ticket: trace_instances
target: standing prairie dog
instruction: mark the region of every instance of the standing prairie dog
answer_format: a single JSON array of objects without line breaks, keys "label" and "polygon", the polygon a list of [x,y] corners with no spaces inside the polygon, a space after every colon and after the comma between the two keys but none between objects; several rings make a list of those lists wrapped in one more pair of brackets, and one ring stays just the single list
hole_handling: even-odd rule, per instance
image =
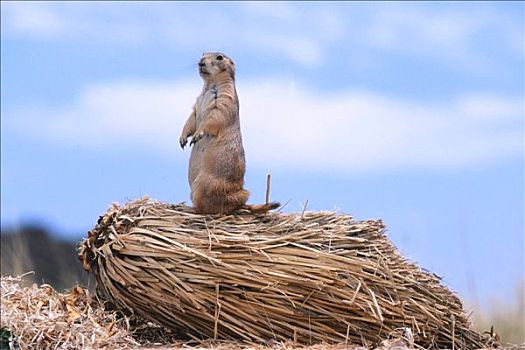
[{"label": "standing prairie dog", "polygon": [[207,214],[230,214],[241,208],[245,208],[255,212],[265,212],[278,207],[279,203],[270,203],[262,205],[246,205],[250,193],[244,189],[245,159],[240,127],[239,110],[239,103],[235,86],[235,72],[233,60],[221,53],[204,53],[199,63],[199,73],[204,82],[203,88],[194,105],[191,113],[183,128],[179,141],[183,149],[187,143],[188,137],[193,136],[190,143],[193,147],[190,156],[188,176],[191,192],[191,200],[198,213]]}]

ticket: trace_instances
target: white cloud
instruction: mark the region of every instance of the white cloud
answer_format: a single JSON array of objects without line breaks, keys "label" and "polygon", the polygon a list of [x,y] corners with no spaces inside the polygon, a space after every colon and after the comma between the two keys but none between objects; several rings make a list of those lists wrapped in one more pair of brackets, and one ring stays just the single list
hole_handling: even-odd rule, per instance
[{"label": "white cloud", "polygon": [[298,14],[291,3],[286,2],[274,1],[256,2],[258,1],[250,1],[246,2],[241,2],[240,4],[243,8],[245,13],[250,16],[257,17],[266,17],[280,21],[286,21],[295,20],[298,18]]},{"label": "white cloud", "polygon": [[6,118],[7,123],[12,122],[18,130],[36,137],[66,145],[82,145],[96,149],[127,147],[153,150],[162,152],[174,148],[178,139],[179,127],[191,110],[193,102],[200,89],[199,84],[120,81],[112,83],[90,86],[71,104],[55,109],[41,106],[20,108],[13,118]]},{"label": "white cloud", "polygon": [[5,19],[6,23],[2,26],[8,28],[18,34],[27,34],[31,36],[42,37],[46,38],[56,36],[63,33],[65,29],[64,24],[56,12],[49,8],[46,4],[27,2],[14,2],[7,4],[2,2],[2,11],[8,14],[2,16],[2,23]]},{"label": "white cloud", "polygon": [[[98,8],[88,4],[41,2],[10,2],[2,5],[2,22],[6,22],[2,27],[2,35],[23,35],[35,38],[49,40],[74,40],[87,41],[93,44],[99,44],[103,43],[123,47],[136,47],[144,44],[148,35],[147,28],[131,18],[123,17],[113,19],[104,18],[104,16],[115,17],[117,13],[112,13],[110,8],[103,7],[108,5],[102,4]],[[97,9],[103,16],[95,16]]]},{"label": "white cloud", "polygon": [[523,43],[523,31],[519,32],[515,30],[516,20],[504,13],[499,13],[481,3],[473,3],[460,5],[451,3],[446,6],[435,8],[414,3],[401,5],[382,6],[371,16],[369,25],[361,33],[370,46],[408,56],[431,58],[447,64],[459,67],[463,70],[474,70],[478,73],[488,69],[494,50],[508,52],[516,56],[515,45],[521,45],[521,51],[518,56],[523,58],[523,45],[518,43]]},{"label": "white cloud", "polygon": [[[181,49],[203,52],[215,48],[219,49],[244,47],[248,52],[275,54],[304,66],[311,66],[319,63],[322,56],[322,41],[317,37],[315,28],[306,31],[301,27],[306,19],[299,17],[290,4],[243,4],[238,9],[227,3],[224,8],[202,7],[191,9],[188,4],[151,4],[147,6],[140,3],[123,5],[96,3],[63,4],[26,2],[1,5],[6,11],[5,17],[6,21],[5,29],[7,34],[23,35],[48,39],[87,40],[91,43],[115,45],[119,47],[137,47],[151,43],[159,43]],[[293,19],[293,25],[288,21]],[[276,11],[275,6],[281,10]]]},{"label": "white cloud", "polygon": [[[468,38],[484,21],[477,18],[473,18],[461,12],[433,12],[420,9],[411,8],[405,9],[397,7],[378,11],[371,26],[372,30],[370,38],[375,39],[375,44],[385,47],[403,49],[410,47],[414,50],[420,50],[421,48],[436,47],[436,49],[456,49],[465,45]],[[408,38],[416,41],[405,41]]]},{"label": "white cloud", "polygon": [[[241,105],[241,123],[249,165],[277,169],[285,167],[293,167],[307,171],[363,172],[390,169],[437,169],[460,168],[522,154],[523,140],[523,105],[521,99],[474,94],[452,101],[444,101],[434,104],[395,99],[364,91],[348,91],[328,96],[309,91],[290,81],[269,80],[265,81],[238,82],[238,89]],[[87,88],[71,105],[57,108],[34,107],[22,109],[5,119],[5,126],[23,134],[68,146],[80,144],[100,150],[111,149],[147,150],[170,157],[187,157],[178,148],[178,137],[183,124],[200,89],[196,82],[165,82],[121,81]]]},{"label": "white cloud", "polygon": [[213,47],[235,50],[243,49],[252,54],[263,53],[279,56],[305,67],[320,66],[331,56],[354,55],[353,48],[357,49],[359,55],[375,56],[377,47],[386,52],[414,56],[434,57],[467,69],[474,67],[478,70],[484,67],[490,58],[473,48],[480,41],[476,36],[488,31],[498,38],[496,44],[498,50],[507,48],[522,56],[522,51],[523,33],[505,13],[493,14],[489,7],[479,4],[449,4],[437,8],[431,5],[411,4],[305,3],[224,3],[213,5],[194,3],[108,3],[67,3],[12,2],[2,5],[5,32],[47,38],[66,38],[70,40],[86,40],[90,42],[132,47],[157,43],[187,50],[206,51]]},{"label": "white cloud", "polygon": [[472,35],[479,30],[484,20],[468,13],[456,12],[428,11],[418,8],[403,8],[395,7],[378,11],[377,15],[372,20],[368,31],[365,35],[369,38],[369,43],[372,47],[376,47],[389,52],[395,52],[402,55],[430,57],[441,60],[445,59],[448,63],[453,62],[462,67],[468,63],[472,65],[481,60],[469,52]]},{"label": "white cloud", "polygon": [[[349,91],[333,96],[321,96],[293,87],[289,87],[283,82],[272,82],[267,84],[252,85],[243,101],[244,108],[245,132],[251,136],[246,142],[256,158],[270,164],[275,162],[303,167],[307,165],[345,171],[365,171],[386,168],[441,168],[469,166],[475,163],[491,161],[499,157],[520,154],[523,140],[522,130],[514,125],[494,133],[494,128],[501,125],[501,120],[519,122],[524,110],[519,100],[499,98],[498,103],[513,107],[504,109],[490,108],[480,118],[474,109],[466,110],[465,105],[475,105],[476,96],[469,96],[466,103],[462,99],[434,105],[408,101],[399,101],[372,93]],[[498,107],[482,96],[477,99],[480,104],[490,107]],[[487,122],[487,115],[491,116],[493,122]]]},{"label": "white cloud", "polygon": [[262,35],[259,33],[250,33],[246,38],[253,46],[253,44],[264,47],[263,51],[279,52],[294,62],[298,63],[305,66],[313,66],[321,63],[324,57],[323,51],[319,45],[314,40],[301,36],[293,37],[289,35],[276,34],[272,36]]},{"label": "white cloud", "polygon": [[461,114],[471,118],[475,118],[477,122],[502,123],[515,121],[519,120],[518,116],[524,117],[523,112],[524,114],[523,100],[520,102],[515,100],[503,98],[499,96],[491,94],[476,94],[478,95],[465,96],[458,105],[458,110]]}]

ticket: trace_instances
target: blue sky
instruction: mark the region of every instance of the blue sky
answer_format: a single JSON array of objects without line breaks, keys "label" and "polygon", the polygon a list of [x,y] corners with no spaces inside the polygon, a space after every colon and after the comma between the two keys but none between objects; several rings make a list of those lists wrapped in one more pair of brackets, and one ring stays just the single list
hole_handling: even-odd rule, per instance
[{"label": "blue sky", "polygon": [[523,2],[347,2],[177,2],[1,2],[1,147],[1,212],[3,228],[36,221],[74,239],[80,239],[110,204],[147,195],[170,203],[190,200],[186,176],[189,151],[181,151],[176,140],[202,84],[194,66],[204,51],[223,51],[236,61],[242,127],[248,166],[245,185],[252,193],[250,203],[263,201],[266,172],[272,171],[272,199],[288,203],[285,212],[301,211],[306,199],[310,210],[338,210],[360,219],[382,218],[388,226],[388,235],[407,257],[438,274],[470,304],[490,308],[496,300],[510,299],[524,274],[524,10]]}]

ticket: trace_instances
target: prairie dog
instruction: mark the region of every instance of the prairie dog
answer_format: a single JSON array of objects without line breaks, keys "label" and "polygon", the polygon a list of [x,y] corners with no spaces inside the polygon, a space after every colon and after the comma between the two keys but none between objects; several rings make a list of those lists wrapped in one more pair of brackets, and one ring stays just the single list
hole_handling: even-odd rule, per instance
[{"label": "prairie dog", "polygon": [[255,212],[265,212],[278,207],[279,203],[271,203],[263,205],[246,205],[250,193],[244,189],[245,159],[240,127],[239,110],[239,103],[235,85],[235,67],[233,61],[222,52],[204,53],[199,63],[199,73],[204,82],[203,88],[194,105],[191,113],[184,126],[179,141],[183,149],[187,143],[188,137],[193,136],[189,145],[193,145],[189,162],[188,178],[191,189],[191,200],[198,213],[207,214],[230,214],[241,208],[245,208]]}]

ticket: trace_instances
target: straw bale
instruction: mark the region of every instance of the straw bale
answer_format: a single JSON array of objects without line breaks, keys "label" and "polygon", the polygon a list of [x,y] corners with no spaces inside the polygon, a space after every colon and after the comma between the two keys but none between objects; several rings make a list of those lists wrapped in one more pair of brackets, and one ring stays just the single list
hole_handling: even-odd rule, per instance
[{"label": "straw bale", "polygon": [[459,298],[442,284],[439,277],[420,268],[402,257],[385,234],[385,227],[381,220],[357,221],[350,216],[331,212],[305,212],[298,214],[271,213],[263,216],[242,212],[227,216],[205,216],[195,214],[192,209],[182,204],[172,205],[143,198],[123,205],[113,204],[80,246],[79,255],[84,267],[96,277],[98,295],[125,312],[136,314],[182,333],[193,339],[224,339],[266,343],[270,341],[291,341],[304,344],[327,343],[352,343],[372,347],[400,332],[410,335],[410,341],[415,347],[469,349],[481,348],[485,344],[481,335],[472,330]]}]

